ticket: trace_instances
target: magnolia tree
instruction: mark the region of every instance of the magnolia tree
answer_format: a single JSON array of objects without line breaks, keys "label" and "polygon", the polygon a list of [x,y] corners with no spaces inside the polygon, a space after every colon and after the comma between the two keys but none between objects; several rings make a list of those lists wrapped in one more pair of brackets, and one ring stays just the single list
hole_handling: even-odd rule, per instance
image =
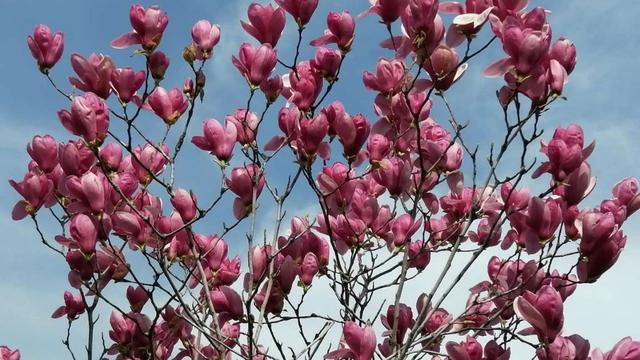
[{"label": "magnolia tree", "polygon": [[[359,17],[376,17],[388,38],[381,40],[380,58],[363,64],[362,83],[374,96],[374,120],[325,98],[339,83],[342,66],[349,61],[357,20],[347,12],[329,12],[324,34],[308,34],[305,29],[316,12],[318,0],[275,0],[276,4],[251,4],[241,26],[256,41],[241,44],[231,62],[246,81],[245,108],[228,111],[225,121],[194,119],[194,111],[206,98],[205,63],[228,61],[214,56],[221,29],[205,19],[195,23],[181,60],[172,59],[172,67],[184,66],[193,72],[180,88],[163,82],[170,61],[161,44],[169,18],[159,7],[132,6],[129,15],[132,29],[112,41],[111,47],[132,53],[133,69],[102,54],[69,56],[74,73],[65,87],[55,80],[51,71],[63,55],[64,35],[39,24],[26,42],[41,72],[61,97],[57,116],[71,138],[60,143],[50,135],[35,136],[26,148],[32,160],[22,181],[9,181],[21,197],[13,209],[13,220],[32,220],[40,240],[68,270],[68,289],[60,289],[60,303],[51,316],[68,322],[67,334],[60,334],[71,358],[104,359],[392,359],[502,360],[529,357],[553,360],[640,360],[640,343],[624,337],[609,352],[593,348],[583,336],[563,332],[563,304],[580,285],[593,283],[615,264],[627,241],[621,227],[640,206],[639,180],[624,178],[612,189],[612,196],[591,209],[580,204],[595,186],[588,159],[594,148],[578,124],[559,129],[544,137],[544,113],[558,101],[576,62],[576,48],[567,38],[554,38],[543,7],[527,7],[527,0],[467,0],[464,4],[434,0],[375,0]],[[487,77],[504,77],[495,104],[503,112],[503,126],[484,153],[464,139],[467,124],[458,121],[446,95],[477,55],[490,48],[502,48],[504,55],[483,71]],[[197,166],[215,168],[220,174],[219,187],[199,196],[178,184],[175,169],[182,149],[192,146],[211,155],[211,161]],[[471,288],[465,298],[450,299],[475,262],[486,263],[485,279]],[[305,201],[316,206],[316,216],[286,216],[296,188],[306,189]],[[278,41],[286,30],[298,36],[293,58],[278,55]],[[155,138],[140,125],[147,117],[164,136]],[[19,360],[19,351],[1,347],[0,359]],[[269,229],[261,229],[255,220],[271,208]],[[60,225],[58,234],[45,234],[41,225],[44,221]],[[319,295],[334,301],[310,308],[304,305]],[[300,59],[306,43],[316,48],[313,59]],[[276,158],[284,158],[290,168],[268,167]],[[544,191],[535,194],[523,185],[538,182]],[[439,121],[429,115],[438,106],[447,116]],[[199,232],[205,222],[218,228],[215,234]],[[423,293],[409,299],[406,292],[410,287]],[[231,212],[235,220],[225,224],[220,219]],[[532,157],[540,143],[541,162]]]}]

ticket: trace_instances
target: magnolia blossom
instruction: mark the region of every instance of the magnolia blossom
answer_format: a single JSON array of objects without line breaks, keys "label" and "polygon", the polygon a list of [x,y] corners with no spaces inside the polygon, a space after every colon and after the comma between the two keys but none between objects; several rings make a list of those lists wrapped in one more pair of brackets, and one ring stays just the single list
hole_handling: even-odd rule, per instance
[{"label": "magnolia blossom", "polygon": [[60,32],[53,34],[47,25],[40,24],[35,27],[33,35],[31,35],[27,38],[27,42],[32,55],[36,60],[41,72],[46,73],[58,62],[61,57],[64,50],[64,35]]}]

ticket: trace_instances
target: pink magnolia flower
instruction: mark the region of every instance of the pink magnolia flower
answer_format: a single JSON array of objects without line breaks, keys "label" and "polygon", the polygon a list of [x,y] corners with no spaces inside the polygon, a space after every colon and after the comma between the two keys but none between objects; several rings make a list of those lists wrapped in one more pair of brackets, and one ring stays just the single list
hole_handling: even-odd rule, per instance
[{"label": "pink magnolia flower", "polygon": [[587,162],[583,162],[578,169],[574,171],[567,177],[563,180],[562,185],[557,186],[554,190],[553,193],[562,197],[568,206],[578,205],[582,200],[590,194],[595,187],[596,183],[596,178],[591,173],[591,167]]},{"label": "pink magnolia flower", "polygon": [[303,161],[310,161],[312,162],[316,154],[321,151],[321,145],[328,133],[329,125],[327,119],[323,114],[320,114],[313,119],[302,119],[299,123],[299,135],[296,140],[296,148],[301,154]]},{"label": "pink magnolia flower", "polygon": [[311,108],[321,92],[323,84],[323,79],[322,74],[313,67],[311,61],[302,61],[295,66],[295,70],[290,71],[290,73],[283,76],[283,87],[282,96],[286,98],[288,102],[295,104],[301,110],[307,110]]},{"label": "pink magnolia flower", "polygon": [[120,168],[120,166],[122,159],[122,149],[120,145],[116,143],[110,143],[101,147],[99,153],[99,157],[102,162],[109,170],[116,171]]},{"label": "pink magnolia flower", "polygon": [[376,163],[380,162],[383,158],[387,156],[391,148],[391,143],[389,139],[385,136],[381,134],[374,134],[369,137],[367,145],[367,150],[369,154],[369,158],[372,163]]},{"label": "pink magnolia flower", "polygon": [[482,356],[483,352],[482,345],[473,337],[467,336],[466,340],[460,343],[450,342],[446,343],[446,349],[450,359],[453,360],[482,360]]},{"label": "pink magnolia flower", "polygon": [[145,288],[141,286],[133,287],[134,286],[129,286],[126,291],[126,297],[128,301],[133,312],[140,312],[146,303],[149,299],[149,294]]},{"label": "pink magnolia flower", "polygon": [[111,42],[111,46],[118,49],[124,48],[138,44],[148,51],[152,51],[160,42],[164,31],[168,23],[168,17],[158,6],[152,6],[146,9],[140,5],[131,5],[129,16],[133,31],[126,33],[115,39]]},{"label": "pink magnolia flower", "polygon": [[83,141],[79,140],[80,141],[70,141],[65,144],[61,144],[59,148],[59,161],[62,169],[66,175],[73,175],[80,176],[89,170],[95,163],[96,159],[92,151]]},{"label": "pink magnolia flower", "polygon": [[406,70],[403,61],[398,59],[388,60],[384,59],[380,59],[377,64],[375,74],[365,71],[363,75],[363,82],[368,89],[376,91],[386,95],[391,95],[399,92],[404,84],[406,75]]},{"label": "pink magnolia flower", "polygon": [[212,25],[209,21],[205,20],[198,20],[192,28],[191,33],[192,38],[194,43],[198,48],[202,52],[205,54],[205,58],[209,56],[215,45],[219,42],[220,38],[220,29],[219,25],[215,24]]},{"label": "pink magnolia flower", "polygon": [[203,150],[208,151],[213,155],[217,157],[221,163],[226,163],[231,158],[234,146],[237,139],[237,128],[235,124],[225,120],[225,124],[224,128],[216,119],[207,119],[203,124],[203,136],[194,136],[191,141],[199,148]]},{"label": "pink magnolia flower", "polygon": [[408,250],[408,263],[411,268],[415,268],[420,271],[425,269],[430,262],[431,258],[431,251],[427,241],[418,240],[409,243]]},{"label": "pink magnolia flower", "polygon": [[444,26],[441,17],[437,14],[438,8],[438,0],[410,0],[406,10],[401,16],[401,20],[411,45],[418,56],[423,59],[427,57],[440,43],[445,33]]},{"label": "pink magnolia flower", "polygon": [[454,19],[446,34],[446,44],[453,47],[460,45],[463,41],[479,32],[481,28],[488,19],[493,9],[491,0],[466,0],[463,4],[456,2],[445,2],[440,4],[439,10],[445,13],[449,13],[457,15]]},{"label": "pink magnolia flower", "polygon": [[274,103],[280,95],[283,89],[283,81],[281,76],[275,75],[274,77],[264,80],[260,85],[260,90],[264,93],[266,98],[269,103]]},{"label": "pink magnolia flower", "polygon": [[413,234],[419,229],[422,224],[422,222],[413,218],[410,214],[405,213],[401,215],[393,221],[391,226],[391,230],[393,234],[393,242],[395,246],[401,246],[408,242]]},{"label": "pink magnolia flower", "polygon": [[368,10],[358,16],[365,16],[371,13],[374,13],[379,15],[383,23],[390,24],[394,22],[403,14],[409,3],[409,0],[369,0],[371,6]]},{"label": "pink magnolia flower", "polygon": [[549,57],[557,61],[566,71],[569,75],[574,69],[576,65],[576,48],[574,44],[570,41],[564,37],[560,37],[557,41],[552,44],[549,53]]},{"label": "pink magnolia flower", "polygon": [[173,125],[186,110],[188,108],[189,104],[188,100],[184,98],[183,93],[177,88],[173,88],[168,91],[161,87],[157,87],[151,94],[148,99],[148,105],[154,113],[160,117],[168,125]]},{"label": "pink magnolia flower", "polygon": [[405,304],[400,303],[398,307],[398,315],[396,318],[396,307],[393,305],[389,305],[385,315],[380,315],[381,322],[387,330],[383,335],[387,336],[391,336],[396,323],[397,321],[397,330],[395,334],[396,337],[395,344],[403,344],[406,333],[414,326],[415,322],[413,318],[413,313],[411,308]]},{"label": "pink magnolia flower", "polygon": [[177,189],[174,193],[171,199],[172,204],[185,223],[190,221],[194,219],[198,214],[197,201],[195,194],[193,192],[182,189]]},{"label": "pink magnolia flower", "polygon": [[225,117],[225,121],[234,125],[236,129],[237,137],[237,141],[244,146],[255,142],[256,132],[259,122],[258,116],[254,112],[249,112],[245,109],[237,109],[234,113]]},{"label": "pink magnolia flower", "polygon": [[345,52],[349,51],[353,42],[355,29],[355,21],[348,11],[340,13],[334,12],[329,12],[327,19],[328,30],[326,30],[324,35],[310,42],[311,46],[318,46],[336,43],[339,49]]},{"label": "pink magnolia flower", "polygon": [[[280,314],[284,307],[284,298],[285,294],[280,287],[279,282],[274,281],[270,291],[267,295],[268,284],[266,282],[254,298],[254,305],[259,309],[265,308],[265,313]],[[260,360],[264,360],[261,357]]]},{"label": "pink magnolia flower", "polygon": [[357,155],[369,136],[370,126],[368,119],[363,114],[356,114],[358,115],[342,117],[338,119],[332,124],[339,139],[343,146],[343,154],[350,160]]},{"label": "pink magnolia flower", "polygon": [[20,355],[20,351],[18,350],[12,350],[6,346],[0,346],[0,360],[20,360],[21,356]]},{"label": "pink magnolia flower", "polygon": [[592,353],[590,359],[593,360],[633,360],[640,359],[640,341],[633,341],[631,337],[625,337],[615,344],[613,348],[608,352],[604,354],[599,350],[595,349]]},{"label": "pink magnolia flower", "polygon": [[216,235],[206,236],[196,233],[194,237],[196,246],[199,251],[204,263],[209,270],[217,271],[223,268],[223,264],[227,261],[228,245],[224,240]]},{"label": "pink magnolia flower", "polygon": [[505,349],[499,345],[495,340],[490,340],[485,346],[484,350],[485,356],[485,360],[510,360],[510,349]]},{"label": "pink magnolia flower", "polygon": [[528,334],[535,334],[543,341],[553,342],[562,329],[563,325],[563,303],[560,294],[551,286],[542,286],[535,294],[527,290],[520,296],[515,299],[514,304],[514,310],[519,317],[529,323],[533,327],[525,331]]},{"label": "pink magnolia flower", "polygon": [[392,196],[398,196],[407,191],[408,191],[411,184],[411,167],[407,162],[397,157],[386,158],[381,161],[378,168],[373,173],[373,178],[381,185],[387,188],[387,189]]},{"label": "pink magnolia flower", "polygon": [[39,169],[46,173],[52,172],[58,164],[58,144],[52,136],[48,135],[40,136],[37,134],[27,146],[27,151],[30,156],[37,164]]},{"label": "pink magnolia flower", "polygon": [[243,309],[244,309],[242,300],[239,294],[231,288],[227,286],[221,286],[216,289],[213,289],[210,293],[211,300],[216,313],[232,319],[240,319],[244,313]]},{"label": "pink magnolia flower", "polygon": [[317,71],[321,73],[323,77],[329,81],[335,78],[339,69],[341,65],[342,59],[342,53],[338,50],[329,49],[324,47],[319,47],[317,50],[314,58],[311,62],[312,67]]},{"label": "pink magnolia flower", "polygon": [[76,214],[71,218],[70,225],[70,234],[73,240],[72,244],[81,250],[84,255],[89,256],[95,252],[97,242],[98,230],[92,218],[84,214]]},{"label": "pink magnolia flower", "polygon": [[615,185],[612,191],[616,202],[626,207],[626,216],[628,217],[640,208],[640,183],[637,178],[628,177],[622,180]]},{"label": "pink magnolia flower", "polygon": [[230,178],[226,179],[226,184],[232,192],[238,196],[238,197],[234,203],[234,214],[237,218],[241,218],[250,213],[253,205],[254,190],[255,188],[255,198],[258,198],[265,184],[265,180],[261,169],[253,164],[239,167],[232,170]]},{"label": "pink magnolia flower", "polygon": [[588,282],[595,282],[600,276],[614,265],[625,246],[627,238],[622,231],[617,231],[604,241],[595,247],[592,252],[582,253],[583,256],[581,260],[578,264],[577,271],[578,277],[581,281]]},{"label": "pink magnolia flower", "polygon": [[60,32],[53,34],[48,26],[43,24],[40,24],[35,27],[33,35],[29,35],[27,39],[27,43],[32,55],[36,60],[39,67],[40,71],[46,74],[59,60],[61,58],[64,48],[64,35]]},{"label": "pink magnolia flower", "polygon": [[518,240],[520,245],[525,247],[529,254],[537,253],[548,240],[554,236],[556,230],[562,221],[561,207],[557,200],[551,199],[543,200],[537,197],[532,197],[529,202],[526,215],[522,212],[516,213],[509,217],[511,224],[518,230],[519,236]]},{"label": "pink magnolia flower", "polygon": [[110,57],[105,55],[92,53],[87,59],[78,54],[72,54],[71,59],[71,64],[79,79],[74,77],[69,78],[70,83],[77,88],[86,92],[92,92],[104,99],[108,98],[110,94],[111,88],[110,80],[114,65]]},{"label": "pink magnolia flower", "polygon": [[456,50],[445,45],[439,45],[432,53],[428,61],[423,65],[430,75],[430,76],[435,88],[442,91],[446,90],[456,81],[460,78],[466,69],[467,65],[465,64],[458,66],[458,56]]},{"label": "pink magnolia flower", "polygon": [[277,63],[277,58],[275,50],[269,45],[262,45],[255,49],[251,44],[245,43],[240,46],[238,57],[234,56],[231,58],[234,65],[246,79],[251,86],[257,87],[270,76]]},{"label": "pink magnolia flower", "polygon": [[93,93],[89,92],[81,96],[77,96],[73,98],[71,105],[71,111],[64,109],[58,111],[58,116],[63,126],[74,135],[81,136],[89,146],[97,146],[101,144],[106,136],[109,126],[109,115],[108,108],[105,102]]},{"label": "pink magnolia flower", "polygon": [[81,314],[85,312],[85,303],[80,293],[74,294],[68,291],[64,291],[64,301],[65,305],[61,306],[57,309],[56,309],[52,315],[52,318],[59,318],[66,315],[70,319],[75,319]]},{"label": "pink magnolia flower", "polygon": [[591,154],[595,146],[595,142],[584,148],[584,134],[582,128],[578,125],[573,124],[565,128],[557,128],[554,133],[552,140],[548,144],[542,143],[541,152],[548,156],[549,161],[543,163],[535,172],[533,176],[536,177],[546,172],[551,173],[555,181],[562,181],[582,164]]},{"label": "pink magnolia flower", "polygon": [[285,12],[281,7],[275,8],[271,4],[263,5],[253,3],[248,8],[247,13],[249,22],[241,21],[242,28],[250,35],[263,44],[268,44],[275,48],[285,26]]},{"label": "pink magnolia flower", "polygon": [[159,81],[163,79],[167,69],[170,63],[168,56],[164,53],[160,51],[154,51],[149,55],[148,60],[149,69],[152,76],[154,80]]},{"label": "pink magnolia flower", "polygon": [[54,186],[52,181],[44,174],[36,174],[32,172],[28,172],[20,183],[13,180],[9,180],[9,184],[25,199],[17,202],[13,208],[12,215],[12,220],[20,220],[24,218],[28,215],[33,215],[43,206],[47,207],[52,206],[55,202],[53,195]]},{"label": "pink magnolia flower", "polygon": [[[536,352],[538,359],[543,360],[547,360],[580,359],[577,355],[576,347],[569,337],[557,336],[555,340],[550,344],[546,347],[542,347],[538,348]],[[588,359],[585,357],[581,359]]]},{"label": "pink magnolia flower", "polygon": [[319,0],[275,0],[277,4],[281,7],[292,16],[295,20],[299,27],[304,27],[308,23],[316,9],[318,5]]},{"label": "pink magnolia flower", "polygon": [[355,322],[348,321],[344,323],[343,332],[343,339],[341,342],[341,348],[328,353],[323,357],[326,359],[333,359],[350,358],[356,360],[372,360],[374,355],[376,344],[376,338],[375,333],[371,325],[366,325],[363,327],[358,326]]},{"label": "pink magnolia flower", "polygon": [[69,195],[73,202],[67,206],[70,212],[91,212],[98,213],[105,210],[107,196],[111,190],[110,186],[103,174],[101,173],[96,174],[92,172],[87,172],[80,177],[74,176],[67,177],[64,183],[65,187]]},{"label": "pink magnolia flower", "polygon": [[145,80],[146,75],[144,71],[135,71],[129,67],[124,68],[117,68],[112,71],[111,76],[111,84],[120,101],[125,104],[131,101],[137,90],[141,87]]},{"label": "pink magnolia flower", "polygon": [[307,286],[311,285],[312,281],[314,277],[319,271],[319,260],[317,256],[312,252],[308,252],[304,257],[301,264],[300,269],[300,279],[301,283]]},{"label": "pink magnolia flower", "polygon": [[149,183],[152,179],[150,172],[155,175],[159,175],[163,171],[166,164],[168,163],[169,149],[167,145],[163,144],[158,148],[150,144],[145,144],[144,148],[139,146],[134,149],[134,153],[135,159],[131,159],[131,164],[139,180],[143,185]]}]

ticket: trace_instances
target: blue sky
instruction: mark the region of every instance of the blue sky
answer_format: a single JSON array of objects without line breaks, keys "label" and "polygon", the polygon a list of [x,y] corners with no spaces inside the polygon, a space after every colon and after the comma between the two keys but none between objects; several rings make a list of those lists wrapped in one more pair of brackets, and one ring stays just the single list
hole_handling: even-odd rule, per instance
[{"label": "blue sky", "polygon": [[[578,64],[566,88],[567,102],[559,102],[544,116],[543,125],[546,129],[575,122],[582,125],[588,139],[598,138],[596,150],[589,160],[599,184],[586,203],[593,204],[609,196],[611,187],[624,176],[640,176],[640,107],[636,94],[640,76],[637,70],[640,40],[635,29],[640,1],[621,1],[548,0],[531,2],[549,8],[554,37],[565,36],[574,41],[578,49]],[[71,53],[101,52],[112,55],[117,65],[141,68],[141,59],[129,58],[130,51],[110,49],[109,41],[129,29],[128,14],[130,2],[4,0],[0,20],[4,53],[0,58],[0,160],[3,165],[0,173],[2,180],[22,178],[28,159],[24,148],[33,135],[50,133],[60,141],[69,137],[58,122],[55,111],[68,105],[50,87],[38,71],[27,49],[26,38],[38,22],[65,33],[65,55],[51,75],[67,89],[66,77],[71,74],[68,58]],[[25,359],[62,358],[67,355],[60,341],[66,325],[64,320],[50,320],[50,314],[60,303],[65,289],[67,266],[39,243],[31,222],[11,222],[10,211],[17,197],[9,185],[0,187],[0,226],[4,235],[0,241],[4,252],[0,268],[0,343],[21,349]],[[208,81],[205,101],[197,112],[191,134],[198,132],[201,119],[212,117],[222,119],[224,115],[245,104],[248,93],[245,83],[229,61],[242,41],[252,41],[239,27],[249,1],[187,1],[156,1],[170,15],[170,22],[161,47],[171,58],[170,75],[163,86],[180,86],[188,72],[180,56],[182,47],[190,41],[189,30],[195,21],[204,18],[222,26],[222,39],[216,50],[214,59],[206,68]],[[607,349],[625,334],[640,338],[635,300],[640,294],[637,283],[640,254],[640,220],[633,218],[626,226],[627,246],[618,264],[595,285],[581,287],[567,304],[565,333],[579,332],[594,344]],[[502,81],[481,77],[482,68],[500,56],[499,45],[495,43],[492,49],[472,63],[464,77],[448,96],[460,121],[472,121],[468,130],[469,141],[486,150],[494,132],[502,129],[499,109],[493,98]],[[340,81],[328,99],[341,99],[350,113],[362,112],[374,119],[371,104],[374,94],[365,91],[361,81],[361,71],[374,69],[376,58],[392,56],[376,46],[386,33],[373,16],[357,22],[355,45],[345,64]],[[187,144],[179,182],[183,187],[192,188],[205,200],[214,196],[206,191],[216,186],[218,176],[214,165],[206,166],[208,156]],[[305,43],[321,34],[325,24],[325,14],[330,10],[348,9],[355,15],[368,6],[367,0],[321,0],[321,5],[305,35]],[[312,211],[303,187],[299,187],[288,210],[291,214]],[[288,26],[279,45],[279,53],[290,59],[295,30]],[[158,118],[147,116],[149,131],[162,132]],[[290,159],[285,157],[272,167],[279,173],[288,166]],[[444,124],[446,120],[440,104],[436,102],[435,118]],[[219,231],[219,223],[203,224],[201,231]],[[269,218],[266,210],[259,224],[268,228]],[[275,127],[275,113],[272,109],[270,118],[272,135]],[[50,237],[56,234],[55,227],[44,226]],[[485,275],[480,265],[476,280]],[[236,243],[244,241],[238,233]],[[306,49],[303,58],[313,53]]]}]

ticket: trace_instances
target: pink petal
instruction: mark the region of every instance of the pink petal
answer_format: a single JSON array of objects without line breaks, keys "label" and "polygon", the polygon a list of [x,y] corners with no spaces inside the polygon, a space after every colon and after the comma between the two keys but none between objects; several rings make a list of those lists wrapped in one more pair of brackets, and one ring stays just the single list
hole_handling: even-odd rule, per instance
[{"label": "pink petal", "polygon": [[134,32],[125,33],[113,40],[112,39],[111,45],[113,48],[120,49],[126,48],[133,45],[139,44],[141,43],[140,38],[138,34]]}]

